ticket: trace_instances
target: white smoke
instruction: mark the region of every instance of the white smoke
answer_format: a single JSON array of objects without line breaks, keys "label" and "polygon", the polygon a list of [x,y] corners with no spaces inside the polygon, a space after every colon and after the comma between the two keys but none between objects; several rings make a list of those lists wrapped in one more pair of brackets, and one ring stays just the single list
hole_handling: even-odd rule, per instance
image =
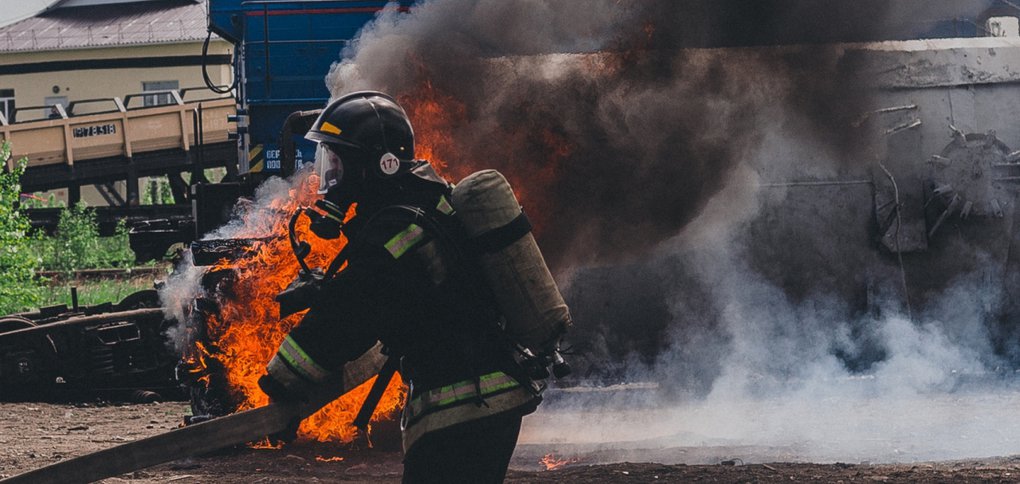
[{"label": "white smoke", "polygon": [[[588,455],[589,462],[662,458],[672,462],[716,462],[729,449],[745,448],[744,460],[902,461],[1009,453],[1017,440],[1003,435],[1003,403],[1013,401],[993,372],[1004,364],[989,332],[1003,294],[988,278],[996,258],[972,248],[976,262],[911,310],[899,283],[902,269],[867,239],[873,220],[871,169],[877,171],[885,141],[853,128],[853,119],[879,108],[838,49],[780,49],[686,50],[681,47],[742,38],[729,25],[757,28],[746,39],[829,37],[824,24],[845,15],[837,30],[877,28],[851,35],[855,40],[879,37],[878,28],[894,28],[893,37],[926,31],[942,13],[916,20],[897,6],[855,10],[844,2],[788,2],[755,25],[713,14],[706,25],[698,14],[712,13],[711,2],[586,3],[582,12],[574,2],[426,1],[406,15],[386,10],[345,53],[326,80],[334,96],[364,88],[411,95],[424,83],[465,103],[468,121],[450,132],[472,168],[500,168],[519,185],[541,187],[545,194],[527,208],[554,220],[538,235],[572,304],[584,354],[575,356],[579,386],[559,389],[525,425],[522,449],[548,450],[550,443]],[[519,142],[536,138],[544,126],[576,143],[574,155],[553,169],[526,161],[546,159],[541,148]],[[983,2],[937,2],[932,8],[972,16]],[[848,181],[811,192],[794,181]],[[557,183],[546,185],[532,174],[554,169]],[[604,382],[630,382],[629,386],[599,387]],[[607,55],[558,55],[598,50]]]},{"label": "white smoke", "polygon": [[[1010,416],[1017,402],[1013,382],[994,373],[1002,361],[992,353],[984,327],[990,317],[986,302],[996,296],[974,297],[988,287],[965,274],[945,293],[943,304],[926,309],[915,321],[894,311],[852,319],[841,301],[822,294],[799,303],[792,302],[784,291],[746,266],[742,249],[735,241],[748,219],[759,216],[757,176],[753,170],[737,170],[724,189],[707,205],[701,216],[660,249],[667,256],[678,253],[691,260],[700,283],[714,288],[710,304],[716,307],[723,338],[714,339],[673,326],[671,346],[652,365],[636,365],[627,375],[630,382],[657,382],[657,391],[633,385],[604,388],[582,383],[579,388],[563,388],[534,416],[526,419],[516,465],[527,467],[547,451],[588,464],[625,460],[708,465],[736,457],[746,463],[782,461],[839,462],[901,462],[995,456],[1017,452],[1020,422]],[[886,354],[866,372],[850,371],[833,350],[862,351],[860,337],[852,335],[855,327],[867,327]],[[706,373],[714,376],[705,395],[690,391],[689,373]],[[677,321],[690,321],[684,288],[679,286],[673,293]]]},{"label": "white smoke", "polygon": [[[306,164],[306,169],[300,170],[287,179],[276,177],[269,178],[257,188],[253,198],[243,198],[235,205],[228,223],[201,237],[201,241],[237,239],[245,240],[284,236],[279,231],[281,220],[290,215],[281,210],[306,183],[311,171]],[[159,292],[161,304],[168,319],[172,319],[176,324],[168,329],[168,339],[177,354],[184,354],[196,335],[189,333],[188,328],[193,324],[191,320],[196,300],[207,296],[208,288],[203,286],[203,279],[210,271],[210,266],[197,266],[190,250],[180,262]]]},{"label": "white smoke", "polygon": [[[842,462],[906,462],[1014,454],[1020,445],[1020,422],[1011,415],[1016,402],[1014,377],[1000,372],[1006,362],[993,351],[988,326],[995,323],[995,305],[1002,297],[1000,288],[986,277],[1000,262],[977,249],[978,272],[958,274],[940,296],[908,318],[897,293],[875,295],[877,311],[856,315],[839,296],[819,291],[797,302],[781,287],[751,266],[749,254],[767,249],[775,263],[845,243],[799,213],[776,212],[798,187],[770,186],[767,181],[795,178],[798,170],[789,153],[811,153],[812,166],[799,170],[807,179],[835,177],[839,162],[823,162],[825,152],[795,130],[768,129],[758,150],[732,172],[723,187],[692,222],[658,248],[642,267],[667,288],[672,324],[666,329],[667,347],[650,365],[631,362],[624,381],[657,383],[657,391],[630,386],[602,388],[583,383],[580,388],[563,388],[536,416],[526,419],[516,465],[532,466],[535,457],[554,449],[561,458],[575,457],[588,464],[625,460],[702,464],[737,458],[746,463],[781,461]],[[771,247],[769,241],[747,236],[750,224],[764,220],[790,247]],[[867,370],[851,370],[845,362],[877,347],[882,354]],[[796,112],[775,117],[794,127]],[[695,327],[700,317],[713,318],[710,328]],[[690,301],[703,293],[708,310]],[[679,280],[669,280],[673,267],[684,273]],[[808,211],[817,216],[832,216],[832,210]],[[702,390],[696,390],[705,374],[709,380]]]},{"label": "white smoke", "polygon": [[167,329],[167,341],[177,355],[184,355],[190,344],[186,325],[195,300],[202,296],[205,292],[201,284],[201,279],[205,272],[204,268],[195,266],[193,258],[189,250],[162,287],[158,291],[160,302],[165,314],[165,318],[176,323]]},{"label": "white smoke", "polygon": [[[627,459],[696,463],[741,456],[742,460],[901,461],[982,456],[1014,452],[1020,427],[1008,412],[1017,398],[993,372],[1003,365],[988,330],[1002,296],[985,275],[996,260],[989,254],[907,315],[896,263],[879,257],[875,242],[866,240],[873,218],[871,179],[812,194],[787,180],[861,180],[881,152],[847,122],[876,108],[868,94],[858,92],[838,51],[753,49],[690,51],[679,47],[702,42],[699,20],[668,2],[586,2],[434,0],[422,2],[406,14],[387,8],[359,36],[325,80],[334,96],[365,88],[408,96],[426,85],[465,104],[466,120],[448,134],[464,148],[459,162],[476,169],[498,167],[516,184],[539,187],[528,214],[548,219],[540,239],[570,299],[586,353],[573,357],[580,374],[573,387],[550,391],[550,401],[525,421],[521,450],[573,449],[590,463]],[[538,141],[548,131],[573,142],[573,153],[558,166],[543,165],[549,148]],[[194,274],[169,285],[164,301],[189,300],[195,293]],[[783,32],[806,21],[795,8],[778,16],[764,31]],[[248,212],[286,194],[287,184],[274,181]],[[238,222],[215,237],[236,237],[245,226]],[[887,11],[866,12],[878,24]],[[816,2],[789,2],[815,10]],[[866,286],[866,295],[844,290]],[[728,21],[708,28],[726,29]]]}]

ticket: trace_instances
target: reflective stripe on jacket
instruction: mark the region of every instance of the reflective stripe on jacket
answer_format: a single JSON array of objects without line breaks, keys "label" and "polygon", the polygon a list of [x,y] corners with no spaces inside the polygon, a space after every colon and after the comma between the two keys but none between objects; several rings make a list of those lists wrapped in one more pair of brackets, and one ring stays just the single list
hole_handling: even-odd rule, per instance
[{"label": "reflective stripe on jacket", "polygon": [[497,414],[512,412],[528,413],[540,400],[528,379],[513,380],[497,370],[513,373],[516,363],[498,331],[499,315],[490,289],[465,250],[467,237],[448,199],[450,187],[426,164],[402,179],[392,178],[386,184],[402,187],[398,190],[370,191],[358,203],[358,214],[343,228],[349,244],[345,251],[346,267],[323,284],[319,295],[270,364],[270,373],[280,383],[312,386],[326,372],[340,372],[347,363],[381,340],[394,355],[399,355],[404,363],[402,374],[415,383],[416,391],[405,413],[404,444],[408,449],[426,433]]},{"label": "reflective stripe on jacket", "polygon": [[532,389],[525,386],[504,372],[498,371],[478,377],[477,381],[473,379],[463,381],[428,391],[411,400],[405,407],[401,423],[404,453],[408,452],[418,439],[428,433],[470,421],[537,404],[539,398]]},{"label": "reflective stripe on jacket", "polygon": [[299,346],[295,340],[288,335],[281,345],[277,353],[268,364],[267,369],[272,378],[289,390],[296,391],[302,391],[315,384],[320,383],[330,376],[331,372],[323,368],[310,358],[304,350]]}]

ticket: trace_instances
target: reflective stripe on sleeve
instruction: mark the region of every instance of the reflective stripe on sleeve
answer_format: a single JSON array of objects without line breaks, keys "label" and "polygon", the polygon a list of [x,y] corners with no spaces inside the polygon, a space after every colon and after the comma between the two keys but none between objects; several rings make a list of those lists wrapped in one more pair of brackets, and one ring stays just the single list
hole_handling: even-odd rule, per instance
[{"label": "reflective stripe on sleeve", "polygon": [[411,224],[407,228],[390,239],[384,246],[394,258],[398,259],[408,251],[414,245],[424,239],[425,232],[419,225]]},{"label": "reflective stripe on sleeve", "polygon": [[454,209],[447,199],[446,199],[444,195],[441,195],[438,203],[436,209],[440,212],[446,215],[451,215],[454,211]]},{"label": "reflective stripe on sleeve", "polygon": [[290,391],[300,390],[306,386],[306,383],[301,376],[295,373],[295,371],[284,362],[278,353],[271,360],[267,366],[267,370],[270,376],[285,388]]},{"label": "reflective stripe on sleeve", "polygon": [[288,335],[280,347],[278,355],[283,357],[290,366],[299,372],[301,376],[312,382],[320,382],[329,377],[330,372],[315,363],[292,338]]}]

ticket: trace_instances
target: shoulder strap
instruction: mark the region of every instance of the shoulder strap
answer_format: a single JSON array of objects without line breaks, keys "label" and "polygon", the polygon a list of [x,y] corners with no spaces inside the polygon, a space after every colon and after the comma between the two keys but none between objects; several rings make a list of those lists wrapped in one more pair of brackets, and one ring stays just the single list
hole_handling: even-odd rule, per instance
[{"label": "shoulder strap", "polygon": [[412,206],[402,205],[394,205],[380,210],[376,213],[366,222],[361,231],[351,243],[360,248],[382,248],[394,259],[399,259],[417,244],[427,238],[424,226],[428,225],[423,210]]},{"label": "shoulder strap", "polygon": [[356,428],[367,435],[367,429],[371,418],[382,397],[384,392],[398,369],[400,359],[395,356],[389,356],[387,360],[380,370],[353,423]]}]

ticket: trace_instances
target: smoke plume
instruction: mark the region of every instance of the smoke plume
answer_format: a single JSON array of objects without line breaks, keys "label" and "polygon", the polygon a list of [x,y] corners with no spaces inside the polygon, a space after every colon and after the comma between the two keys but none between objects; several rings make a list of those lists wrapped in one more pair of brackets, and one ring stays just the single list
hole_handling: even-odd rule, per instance
[{"label": "smoke plume", "polygon": [[[419,156],[430,157],[454,180],[480,168],[497,168],[514,184],[575,314],[576,383],[656,382],[654,395],[624,391],[554,398],[525,429],[525,442],[599,442],[630,440],[656,448],[723,444],[795,449],[784,455],[823,460],[947,458],[1005,451],[1011,439],[919,445],[925,439],[946,439],[960,427],[931,424],[954,410],[984,412],[987,402],[955,399],[948,393],[1006,363],[991,334],[1004,294],[989,277],[995,256],[970,247],[967,263],[910,305],[900,283],[903,270],[868,237],[874,232],[873,190],[885,146],[862,120],[881,106],[860,62],[843,47],[816,44],[913,38],[944,29],[944,19],[979,18],[987,2],[794,1],[579,2],[434,0],[418,3],[407,13],[384,10],[343,53],[326,80],[333,96],[365,88],[395,94],[411,115],[419,141]],[[811,192],[790,180],[846,180]]]},{"label": "smoke plume", "polygon": [[[415,123],[419,157],[431,158],[453,180],[480,169],[497,168],[513,183],[575,316],[573,389],[555,395],[525,427],[524,442],[596,445],[612,442],[616,449],[758,446],[748,459],[905,460],[983,455],[1008,451],[1012,439],[950,439],[965,427],[931,424],[956,412],[986,413],[1002,400],[997,392],[951,394],[1009,361],[993,329],[1005,296],[993,277],[996,255],[971,248],[953,273],[907,305],[898,263],[874,243],[873,176],[886,148],[862,120],[881,106],[857,58],[842,47],[809,44],[906,38],[925,32],[943,15],[976,16],[985,2],[795,1],[791,2],[675,1],[432,0],[418,3],[408,13],[386,8],[343,53],[326,80],[333,97],[364,88],[396,95]],[[218,238],[262,236],[252,220],[279,224],[278,208],[303,182],[272,181]],[[202,270],[187,267],[161,294],[172,309],[196,298]],[[991,433],[999,422],[987,417],[967,421]],[[795,181],[846,181],[814,189]],[[597,386],[651,381],[648,388]]]},{"label": "smoke plume", "polygon": [[[404,102],[420,132],[440,130],[445,138],[434,143],[430,155],[447,165],[446,173],[456,178],[484,166],[499,169],[516,185],[529,216],[537,222],[543,248],[554,267],[626,259],[677,233],[723,184],[730,172],[760,141],[762,123],[778,122],[761,109],[761,101],[774,96],[788,97],[807,116],[824,113],[827,121],[849,104],[847,91],[837,89],[838,57],[810,59],[749,50],[722,56],[679,51],[676,47],[693,22],[672,1],[623,6],[613,2],[586,2],[582,14],[574,3],[432,1],[413,8],[409,16],[391,10],[367,27],[326,79],[334,96],[360,89],[386,90]],[[790,68],[808,61],[818,70],[810,77]],[[420,109],[420,104],[435,100],[444,109],[440,112]],[[813,130],[829,130],[825,124],[804,123]]]}]

